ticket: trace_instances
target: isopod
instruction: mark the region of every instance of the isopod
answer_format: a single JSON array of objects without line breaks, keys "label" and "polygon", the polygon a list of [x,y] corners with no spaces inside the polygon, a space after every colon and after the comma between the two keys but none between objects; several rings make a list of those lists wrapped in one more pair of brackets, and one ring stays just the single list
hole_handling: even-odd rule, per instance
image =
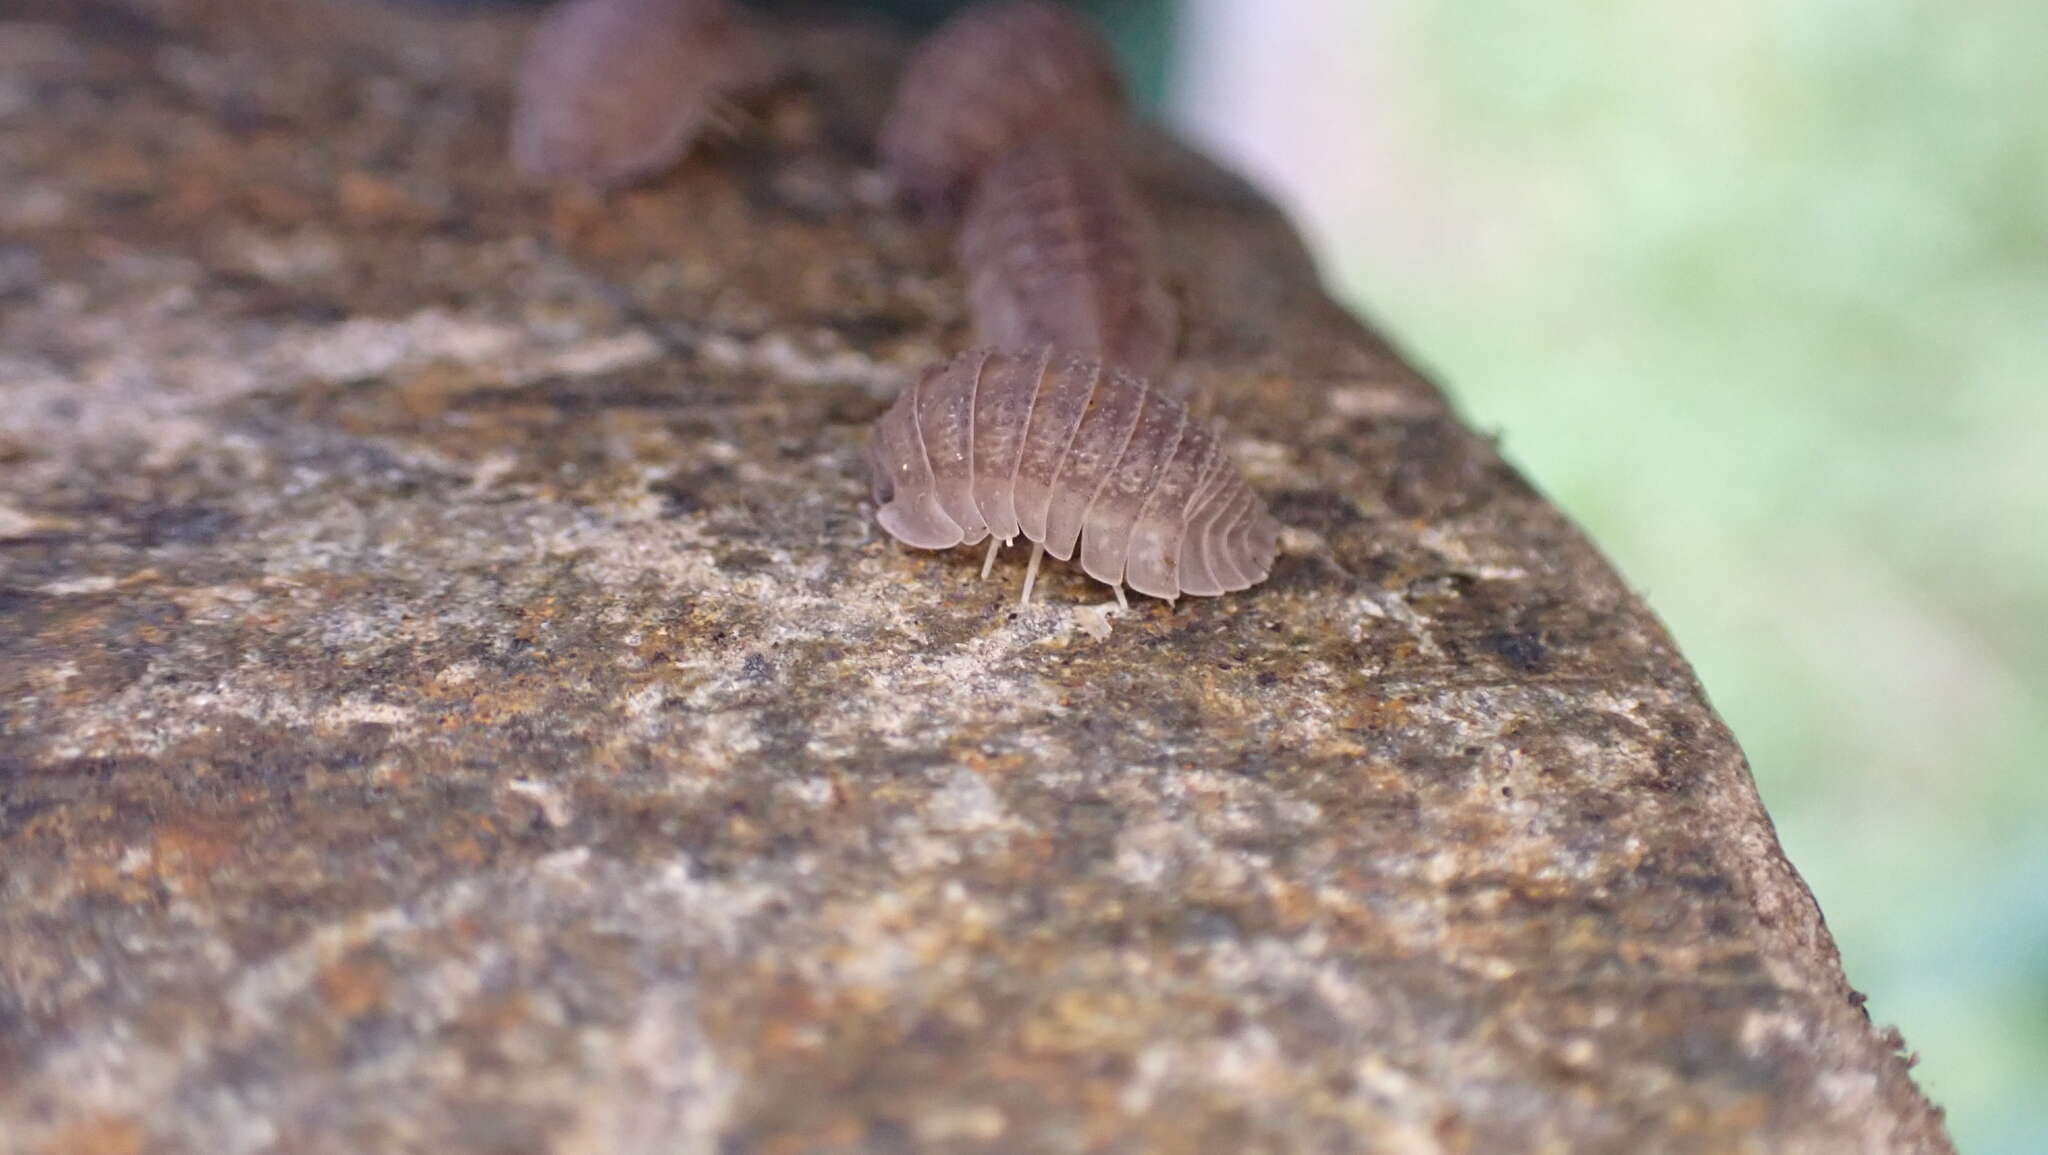
[{"label": "isopod", "polygon": [[1046,348],[1033,352],[976,349],[926,371],[877,422],[867,448],[880,525],[892,536],[915,549],[943,549],[991,538],[985,577],[999,547],[1021,535],[1034,543],[1022,596],[1028,604],[1042,552],[1079,563],[1088,575],[1114,587],[1121,601],[1123,585],[1172,602],[1181,594],[1211,596],[1247,588],[1267,578],[1277,552],[1279,525],[1248,486],[1215,437],[1183,406],[1122,371]]},{"label": "isopod", "polygon": [[948,21],[919,46],[905,70],[879,140],[880,155],[899,190],[927,209],[955,208],[980,172],[1009,147],[1031,136],[1052,131],[1067,136],[1114,135],[1123,124],[1125,93],[1110,49],[1088,19],[1064,6],[1042,0],[1002,0],[973,6]]},{"label": "isopod", "polygon": [[719,110],[721,101],[739,81],[743,65],[742,28],[731,0],[562,0],[534,27],[518,77],[512,121],[511,152],[515,165],[529,177],[611,190],[653,175],[680,160]]},{"label": "isopod", "polygon": [[1065,351],[1097,357],[1138,376],[1149,378],[1165,367],[1174,347],[1176,313],[1162,283],[1152,224],[1116,157],[1088,141],[1044,135],[1009,151],[979,179],[960,231],[959,252],[977,342],[990,347],[1032,347],[1049,343]]}]

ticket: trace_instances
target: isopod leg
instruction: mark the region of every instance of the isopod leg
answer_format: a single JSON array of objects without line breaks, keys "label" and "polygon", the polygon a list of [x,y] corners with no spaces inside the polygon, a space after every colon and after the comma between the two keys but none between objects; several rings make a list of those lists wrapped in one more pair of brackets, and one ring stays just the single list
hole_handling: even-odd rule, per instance
[{"label": "isopod leg", "polygon": [[989,577],[1003,540],[992,535],[990,539],[989,546],[981,573],[981,579],[985,580]]},{"label": "isopod leg", "polygon": [[1035,583],[1043,553],[1042,543],[1034,542],[1020,601],[1020,605],[1028,606]]},{"label": "isopod leg", "polygon": [[1129,604],[1122,585],[1118,584],[1112,587],[1119,606],[1122,610],[1129,611]]}]

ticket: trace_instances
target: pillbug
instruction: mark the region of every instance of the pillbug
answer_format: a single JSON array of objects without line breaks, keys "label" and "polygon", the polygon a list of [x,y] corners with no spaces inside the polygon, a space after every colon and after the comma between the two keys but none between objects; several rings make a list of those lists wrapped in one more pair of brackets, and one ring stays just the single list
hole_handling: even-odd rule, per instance
[{"label": "pillbug", "polygon": [[511,151],[515,165],[530,177],[611,190],[655,174],[679,160],[719,112],[722,99],[740,80],[743,51],[738,16],[730,0],[561,0],[534,27],[519,74],[512,120]]},{"label": "pillbug", "polygon": [[1049,131],[1069,136],[1115,134],[1123,122],[1125,99],[1113,54],[1089,20],[1061,5],[1040,0],[1005,0],[970,7],[937,30],[917,49],[906,68],[878,142],[882,160],[904,196],[929,209],[953,209],[987,164],[1020,140]]},{"label": "pillbug", "polygon": [[1275,557],[1280,527],[1246,483],[1217,440],[1180,404],[1123,372],[1045,348],[1032,352],[977,349],[926,371],[877,422],[867,447],[879,522],[890,535],[914,548],[943,549],[990,539],[985,577],[1000,545],[1021,535],[1034,543],[1022,596],[1028,604],[1042,551],[1079,563],[1090,576],[1114,587],[1121,602],[1123,585],[1172,602],[1181,594],[1212,596],[1249,587],[1267,578]]},{"label": "pillbug", "polygon": [[1161,281],[1152,226],[1117,158],[1087,142],[1041,136],[1006,153],[979,180],[960,230],[959,250],[977,342],[990,347],[1032,347],[1048,343],[1067,351],[1096,357],[1138,376],[1150,378],[1167,365],[1175,341],[1175,311]]}]

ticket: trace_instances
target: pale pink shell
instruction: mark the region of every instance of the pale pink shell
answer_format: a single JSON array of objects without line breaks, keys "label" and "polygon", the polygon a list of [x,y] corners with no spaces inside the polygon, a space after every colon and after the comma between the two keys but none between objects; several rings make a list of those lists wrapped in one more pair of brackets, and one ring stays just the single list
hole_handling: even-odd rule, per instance
[{"label": "pale pink shell", "polygon": [[1121,371],[1045,351],[975,350],[925,372],[877,422],[869,446],[873,490],[883,528],[906,545],[930,550],[1022,535],[1064,561],[1076,557],[1091,578],[1169,600],[1185,594],[1210,596],[1247,588],[1267,578],[1276,555],[1279,527],[1215,439],[1183,406]]}]

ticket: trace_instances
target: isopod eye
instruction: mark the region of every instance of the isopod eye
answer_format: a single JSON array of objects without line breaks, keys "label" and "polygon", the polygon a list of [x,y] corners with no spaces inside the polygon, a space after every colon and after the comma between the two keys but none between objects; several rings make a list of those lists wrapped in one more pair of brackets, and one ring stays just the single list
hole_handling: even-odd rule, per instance
[{"label": "isopod eye", "polygon": [[871,493],[877,506],[886,505],[895,498],[896,488],[893,476],[874,446],[870,444],[868,457],[870,467]]}]

